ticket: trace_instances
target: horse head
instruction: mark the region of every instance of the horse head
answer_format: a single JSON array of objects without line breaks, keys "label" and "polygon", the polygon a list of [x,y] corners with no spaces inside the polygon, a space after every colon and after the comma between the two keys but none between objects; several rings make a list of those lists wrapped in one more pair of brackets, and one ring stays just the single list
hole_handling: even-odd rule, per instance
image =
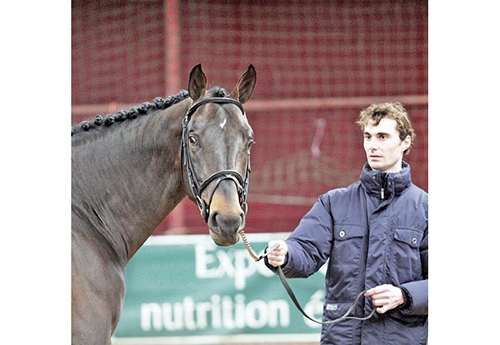
[{"label": "horse head", "polygon": [[256,81],[256,73],[254,68],[251,64],[245,73],[241,75],[234,89],[228,96],[220,97],[207,92],[207,80],[199,64],[191,70],[188,89],[189,95],[193,102],[186,115],[183,122],[183,154],[185,173],[185,181],[189,187],[187,194],[199,207],[202,215],[208,225],[211,236],[215,243],[222,246],[234,245],[239,240],[239,231],[245,227],[247,186],[250,169],[250,148],[253,142],[253,132],[248,122],[242,106],[251,97]]}]

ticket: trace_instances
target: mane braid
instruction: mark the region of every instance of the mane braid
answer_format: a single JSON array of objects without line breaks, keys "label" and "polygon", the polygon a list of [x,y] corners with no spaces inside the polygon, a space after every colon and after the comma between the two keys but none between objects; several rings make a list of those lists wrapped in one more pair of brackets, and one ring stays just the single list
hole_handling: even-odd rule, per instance
[{"label": "mane braid", "polygon": [[[186,90],[182,90],[176,95],[169,96],[165,99],[158,97],[154,98],[154,103],[145,102],[138,106],[133,106],[128,111],[120,110],[114,114],[108,114],[104,116],[99,114],[95,117],[93,121],[86,120],[77,125],[73,126],[71,129],[71,135],[73,136],[76,134],[99,128],[103,126],[110,126],[116,123],[134,119],[141,115],[148,115],[155,111],[165,109],[186,99],[189,95]],[[220,93],[219,89],[216,93]],[[225,92],[225,90],[221,89]]]}]

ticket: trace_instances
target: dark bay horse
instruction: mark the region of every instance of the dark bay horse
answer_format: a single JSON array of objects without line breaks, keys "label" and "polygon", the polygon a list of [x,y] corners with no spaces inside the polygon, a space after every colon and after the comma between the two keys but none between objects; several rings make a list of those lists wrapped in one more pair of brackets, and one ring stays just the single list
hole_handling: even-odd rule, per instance
[{"label": "dark bay horse", "polygon": [[223,88],[207,89],[207,80],[199,64],[190,73],[188,89],[166,99],[156,98],[153,103],[144,103],[140,106],[103,117],[99,115],[92,121],[85,121],[72,128],[72,344],[109,344],[120,317],[125,293],[124,269],[130,259],[174,207],[186,196],[198,205],[208,225],[210,234],[216,244],[226,246],[235,244],[238,240],[238,233],[245,226],[246,198],[248,183],[250,147],[253,141],[253,133],[241,105],[250,98],[256,83],[256,73],[252,64],[241,76],[235,88],[228,96]]}]

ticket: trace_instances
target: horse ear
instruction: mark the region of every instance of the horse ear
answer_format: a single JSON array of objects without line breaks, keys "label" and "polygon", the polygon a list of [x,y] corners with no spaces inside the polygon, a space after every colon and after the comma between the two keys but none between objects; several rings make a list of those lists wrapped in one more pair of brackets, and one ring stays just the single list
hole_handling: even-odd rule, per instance
[{"label": "horse ear", "polygon": [[197,101],[201,96],[205,94],[206,84],[207,86],[207,81],[206,77],[201,68],[201,64],[199,63],[191,70],[189,80],[188,86],[188,90],[189,96],[194,100],[192,101]]},{"label": "horse ear", "polygon": [[236,86],[232,92],[230,93],[229,97],[237,100],[242,104],[249,100],[252,94],[256,84],[256,73],[255,69],[251,63],[246,72],[241,75]]}]

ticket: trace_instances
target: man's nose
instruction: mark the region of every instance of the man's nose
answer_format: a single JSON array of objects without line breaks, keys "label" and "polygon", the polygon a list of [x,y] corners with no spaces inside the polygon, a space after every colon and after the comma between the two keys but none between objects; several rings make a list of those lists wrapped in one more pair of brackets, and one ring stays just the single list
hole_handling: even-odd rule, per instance
[{"label": "man's nose", "polygon": [[367,146],[370,151],[374,151],[377,150],[378,146],[376,140],[372,139],[371,138],[368,142]]}]

